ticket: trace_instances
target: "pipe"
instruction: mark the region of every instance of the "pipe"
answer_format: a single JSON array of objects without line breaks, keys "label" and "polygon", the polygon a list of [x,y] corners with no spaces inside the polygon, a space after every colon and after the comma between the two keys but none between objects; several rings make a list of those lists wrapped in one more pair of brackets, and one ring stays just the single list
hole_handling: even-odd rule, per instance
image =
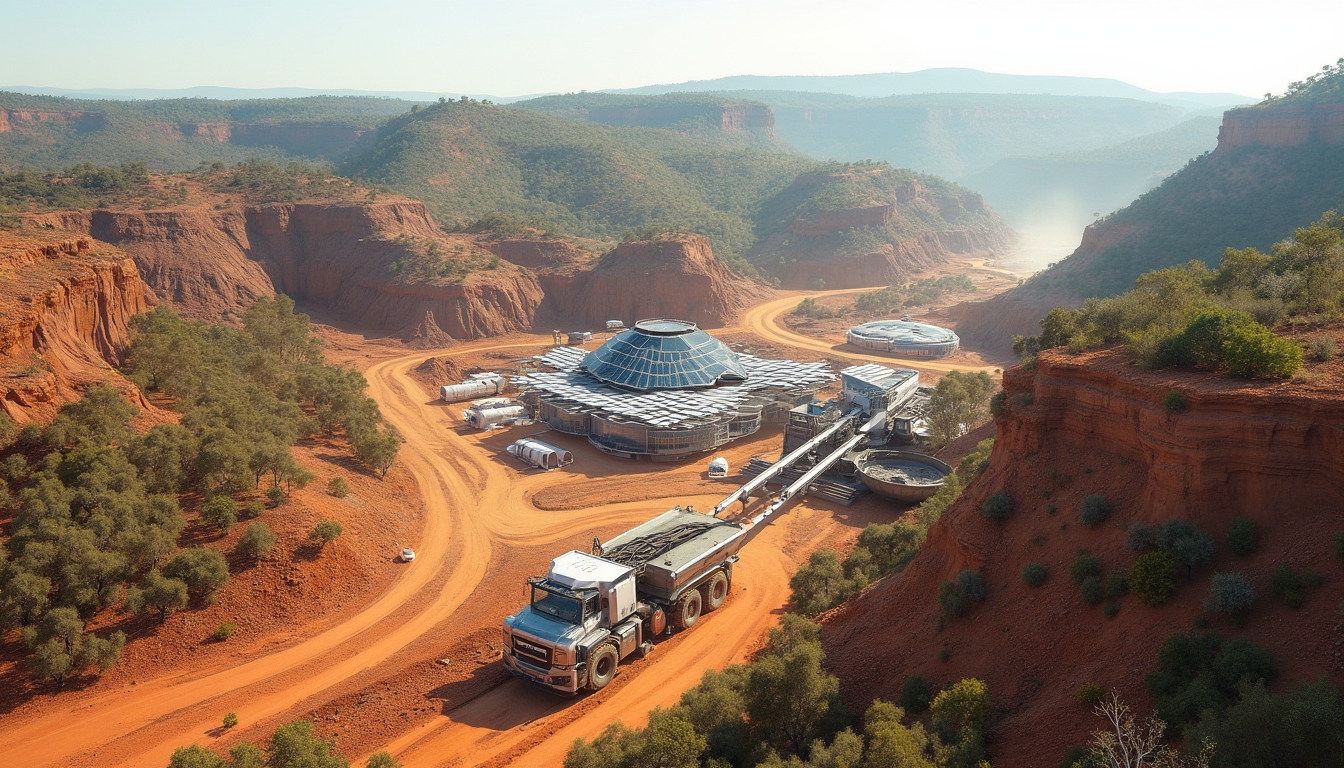
[{"label": "pipe", "polygon": [[[745,501],[754,492],[763,486],[770,480],[804,456],[837,431],[861,414],[860,408],[855,408],[839,419],[829,427],[807,441],[802,445],[770,466],[760,474],[743,485],[713,508],[711,515],[716,517],[733,503],[741,499]],[[862,430],[867,430],[877,418],[876,415]]]}]

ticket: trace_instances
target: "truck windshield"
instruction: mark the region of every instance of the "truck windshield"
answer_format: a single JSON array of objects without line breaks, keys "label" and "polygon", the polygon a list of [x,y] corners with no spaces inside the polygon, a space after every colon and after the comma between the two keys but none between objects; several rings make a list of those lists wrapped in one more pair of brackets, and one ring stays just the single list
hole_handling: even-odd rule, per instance
[{"label": "truck windshield", "polygon": [[532,598],[531,605],[534,610],[547,614],[573,624],[580,624],[583,614],[583,602],[576,597],[571,597],[556,593],[534,584],[532,590]]}]

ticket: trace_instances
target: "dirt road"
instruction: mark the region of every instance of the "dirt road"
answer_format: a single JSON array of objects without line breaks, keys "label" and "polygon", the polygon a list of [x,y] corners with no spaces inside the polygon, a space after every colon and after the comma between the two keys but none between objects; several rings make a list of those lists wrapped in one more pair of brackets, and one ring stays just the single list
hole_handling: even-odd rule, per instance
[{"label": "dirt road", "polygon": [[[448,634],[475,621],[472,595],[515,591],[520,576],[491,568],[503,553],[532,547],[542,554],[524,567],[544,570],[545,559],[571,546],[577,532],[632,526],[678,503],[710,506],[730,490],[703,487],[699,463],[654,466],[611,458],[580,444],[582,467],[570,472],[528,473],[500,458],[500,436],[463,431],[456,413],[430,400],[407,371],[431,354],[459,356],[500,349],[533,355],[549,339],[520,337],[464,344],[446,351],[417,353],[374,365],[366,372],[371,394],[407,440],[400,460],[419,485],[426,508],[426,524],[417,559],[384,592],[340,622],[280,647],[255,649],[216,666],[139,681],[123,688],[61,701],[32,718],[0,722],[0,751],[10,764],[30,766],[84,765],[165,766],[173,748],[194,742],[209,746],[226,735],[217,727],[223,712],[234,711],[245,727],[295,716],[387,666],[386,675],[396,674],[399,653],[422,638]],[[409,766],[501,764],[556,765],[575,737],[592,737],[615,719],[638,725],[650,707],[672,703],[707,670],[742,660],[786,603],[788,574],[817,545],[844,536],[886,512],[879,505],[840,511],[803,500],[756,539],[738,567],[732,599],[694,631],[670,638],[600,694],[575,701],[558,700],[511,681],[427,722],[417,723],[386,745]],[[780,328],[775,320],[799,301],[796,295],[763,304],[745,313],[740,328],[781,344],[849,358],[891,362],[890,358],[852,353]],[[537,492],[569,487],[573,498],[591,492],[591,503],[540,508],[531,502]],[[645,477],[666,489],[666,497],[626,501],[631,478]],[[758,445],[741,443],[729,451],[736,466]],[[915,367],[941,371],[975,365],[922,363]]]}]

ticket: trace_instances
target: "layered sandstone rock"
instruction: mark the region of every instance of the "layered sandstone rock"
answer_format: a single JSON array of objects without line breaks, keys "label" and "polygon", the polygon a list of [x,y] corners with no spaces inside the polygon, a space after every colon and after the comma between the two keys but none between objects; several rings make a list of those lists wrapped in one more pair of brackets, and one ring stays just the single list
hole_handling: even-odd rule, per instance
[{"label": "layered sandstone rock", "polygon": [[440,329],[458,339],[495,335],[529,328],[543,295],[532,273],[505,262],[494,269],[477,269],[459,281],[405,278],[390,267],[417,258],[416,243],[439,242],[443,237],[422,203],[404,199],[384,202],[283,203],[217,208],[201,206],[152,211],[82,211],[35,215],[31,221],[84,232],[120,246],[133,256],[156,294],[193,318],[213,320],[235,318],[257,298],[282,293],[323,306],[362,328],[399,332],[410,331],[431,311]]},{"label": "layered sandstone rock", "polygon": [[[129,342],[129,320],[150,307],[151,299],[132,260],[123,253],[91,239],[63,232],[38,230],[19,233],[0,231],[0,282],[6,287],[0,299],[0,409],[19,424],[51,418],[63,403],[77,398],[82,390],[99,381],[122,382],[110,366],[119,362]],[[136,399],[140,394],[128,387]]]},{"label": "layered sandstone rock", "polygon": [[596,326],[607,320],[620,319],[628,325],[640,319],[666,317],[689,320],[705,328],[721,327],[734,319],[739,311],[771,295],[770,289],[760,283],[735,274],[714,257],[709,241],[700,236],[685,235],[661,239],[623,243],[595,265],[586,269],[556,272],[541,276],[550,307],[561,317]]},{"label": "layered sandstone rock", "polygon": [[[975,676],[988,683],[995,714],[994,764],[1025,765],[1085,741],[1098,724],[1080,709],[1072,693],[1082,681],[1096,681],[1142,709],[1148,705],[1142,678],[1156,666],[1157,649],[1167,636],[1188,630],[1208,591],[1208,575],[1215,571],[1238,570],[1262,590],[1272,570],[1284,562],[1320,570],[1332,567],[1328,545],[1344,497],[1344,399],[1338,395],[1339,365],[1325,366],[1318,383],[1246,381],[1201,372],[1139,372],[1119,349],[1075,355],[1047,350],[1033,372],[1015,368],[1004,375],[1006,401],[989,467],[929,532],[927,542],[909,566],[825,617],[827,666],[842,679],[842,695],[858,710],[874,697],[896,700],[906,675],[920,674],[935,684]],[[1067,569],[1081,548],[1099,557],[1106,573],[1122,572],[1137,556],[1125,546],[1126,528],[1134,523],[1157,524],[1172,518],[1187,519],[1218,542],[1219,555],[1210,568],[1179,577],[1177,592],[1167,604],[1154,609],[1122,596],[1115,619],[1081,602]],[[1335,607],[1344,585],[1327,586],[1300,612],[1263,600],[1240,633],[1271,649],[1284,682],[1341,674],[1334,652]],[[940,618],[938,590],[964,569],[976,570],[988,588],[988,598],[963,618]],[[1261,540],[1254,555],[1233,557],[1220,546],[1233,519],[1241,515],[1253,519]],[[1077,520],[1080,500],[1095,493],[1108,498],[1110,518],[1094,529]],[[990,494],[1005,491],[1015,502],[1013,516],[1003,521],[986,519],[979,510]],[[1024,585],[1020,572],[1028,560],[1045,564],[1051,575],[1040,589]],[[1173,389],[1185,395],[1185,409],[1168,411],[1163,397]]]},{"label": "layered sandstone rock", "polygon": [[1314,142],[1329,144],[1344,143],[1344,104],[1321,104],[1317,105],[1293,105],[1254,107],[1226,111],[1220,130],[1217,149],[1223,151],[1254,145],[1274,147],[1285,146],[1299,146]]}]

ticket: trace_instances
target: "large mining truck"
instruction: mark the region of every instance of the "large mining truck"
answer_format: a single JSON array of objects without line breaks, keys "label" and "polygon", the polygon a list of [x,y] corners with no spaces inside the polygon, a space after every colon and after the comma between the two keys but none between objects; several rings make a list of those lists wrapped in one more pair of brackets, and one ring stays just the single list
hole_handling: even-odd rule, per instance
[{"label": "large mining truck", "polygon": [[733,567],[745,536],[744,526],[677,507],[605,543],[594,540],[592,552],[571,551],[553,560],[547,576],[529,578],[530,604],[503,621],[503,661],[512,674],[559,693],[572,695],[586,689],[599,690],[612,681],[622,660],[651,651],[651,639],[672,628],[688,629],[703,615],[721,606],[729,594]]}]

